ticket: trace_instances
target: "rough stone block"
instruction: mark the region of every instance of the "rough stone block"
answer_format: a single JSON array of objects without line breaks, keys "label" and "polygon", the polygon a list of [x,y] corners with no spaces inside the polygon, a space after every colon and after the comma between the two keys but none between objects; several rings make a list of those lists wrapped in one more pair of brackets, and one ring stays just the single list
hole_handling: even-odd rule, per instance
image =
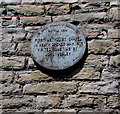
[{"label": "rough stone block", "polygon": [[71,22],[72,22],[76,21],[80,23],[87,22],[92,23],[93,22],[97,22],[105,18],[106,14],[105,12],[100,12],[96,13],[83,13],[71,15]]},{"label": "rough stone block", "polygon": [[36,68],[36,66],[32,58],[29,58],[28,64],[28,68],[32,69],[30,68]]},{"label": "rough stone block", "polygon": [[23,67],[25,63],[25,57],[4,57],[4,59],[2,59],[2,67],[4,68],[13,67],[17,67],[18,68],[19,67]]},{"label": "rough stone block", "polygon": [[86,67],[87,66],[92,66],[96,68],[97,69],[98,67],[98,70],[102,68],[107,67],[109,62],[109,57],[108,56],[100,55],[95,55],[92,54],[88,55],[88,56],[85,62]]},{"label": "rough stone block", "polygon": [[116,0],[114,1],[110,1],[110,6],[119,6],[120,5],[120,1]]},{"label": "rough stone block", "polygon": [[16,44],[14,43],[7,43],[3,42],[1,47],[2,47],[1,53],[2,51],[3,55],[5,53],[15,53],[16,49],[15,50]]},{"label": "rough stone block", "polygon": [[46,107],[50,106],[54,107],[60,103],[61,99],[61,97],[64,95],[54,94],[53,95],[43,96],[37,96],[36,100],[37,108],[48,108]]},{"label": "rough stone block", "polygon": [[40,29],[40,26],[26,26],[25,29],[26,32],[33,33],[37,30]]},{"label": "rough stone block", "polygon": [[52,110],[48,109],[44,111],[44,114],[48,114],[59,113],[57,114],[63,113],[61,114],[69,113],[76,114],[76,110],[74,109],[50,109]]},{"label": "rough stone block", "polygon": [[14,10],[14,12],[16,12],[22,15],[27,16],[35,16],[44,14],[44,6],[40,5],[36,6],[38,5],[20,5],[17,7],[9,7],[8,6],[9,10]]},{"label": "rough stone block", "polygon": [[0,20],[2,21],[2,26],[7,26],[12,24],[12,17],[8,16],[6,16]]},{"label": "rough stone block", "polygon": [[107,98],[109,96],[102,95],[100,95],[96,96],[98,95],[94,95],[90,97],[94,98],[94,102],[93,105],[94,103],[94,108],[97,109],[97,108],[100,109],[105,109],[106,108]]},{"label": "rough stone block", "polygon": [[45,83],[31,84],[26,84],[23,89],[23,92],[29,94],[31,94],[34,93],[32,94],[37,93],[50,93],[54,92],[59,93],[71,93],[75,92],[77,88],[76,85],[78,83],[72,82],[53,82],[49,83]]},{"label": "rough stone block", "polygon": [[28,42],[23,43],[19,43],[16,49],[17,50],[17,54],[20,55],[30,55],[30,42],[26,41]]},{"label": "rough stone block", "polygon": [[86,82],[80,83],[79,90],[80,93],[87,93],[102,94],[106,94],[110,93],[114,94],[119,92],[118,88],[118,84],[119,85],[117,81],[105,81],[107,82],[103,81],[101,82],[92,82],[90,83]]},{"label": "rough stone block", "polygon": [[108,96],[107,106],[111,108],[112,109],[116,109],[114,108],[120,107],[119,100],[119,95],[113,95],[109,97]]},{"label": "rough stone block", "polygon": [[114,21],[119,21],[120,19],[119,15],[120,9],[120,8],[116,7],[111,7],[113,8],[109,8],[111,9],[107,12],[107,16],[109,20]]},{"label": "rough stone block", "polygon": [[8,16],[6,16],[2,18],[2,26],[13,27],[13,28],[19,26],[20,25],[20,21],[18,17]]},{"label": "rough stone block", "polygon": [[19,108],[23,106],[27,106],[26,107],[29,105],[32,105],[33,97],[31,96],[27,97],[29,96],[25,96],[23,97],[19,98],[21,97],[16,98],[6,99],[3,100],[3,104],[2,104],[4,109],[12,109],[13,108],[14,109]]},{"label": "rough stone block", "polygon": [[115,40],[93,40],[89,42],[88,45],[88,51],[89,53],[100,54],[111,54],[115,53],[117,49],[117,45],[119,45],[115,42],[113,41]]},{"label": "rough stone block", "polygon": [[28,26],[33,25],[43,25],[47,23],[51,22],[51,17],[49,16],[44,17],[38,16],[34,17],[21,17],[21,23],[23,23],[23,25],[27,26],[30,25]]},{"label": "rough stone block", "polygon": [[112,113],[115,114],[120,112],[117,110],[116,111],[113,109],[103,109],[99,111],[97,110],[93,110],[92,108],[92,111],[88,109],[86,111],[85,109],[83,110],[78,112],[78,114],[108,114]]},{"label": "rough stone block", "polygon": [[16,42],[23,41],[25,38],[25,32],[24,31],[22,32],[14,33],[10,34],[12,33],[8,34],[10,33],[3,34],[2,38],[2,42]]},{"label": "rough stone block", "polygon": [[17,109],[2,109],[2,113],[10,113],[8,114],[13,113],[17,111]]},{"label": "rough stone block", "polygon": [[2,34],[10,34],[17,33],[24,32],[24,29],[21,27],[12,28],[4,27],[6,28],[2,28]]},{"label": "rough stone block", "polygon": [[54,22],[61,22],[59,21],[71,22],[71,16],[69,15],[61,15],[63,16],[59,15],[57,16],[52,16]]},{"label": "rough stone block", "polygon": [[0,82],[5,83],[5,82],[9,82],[13,81],[13,73],[10,71],[0,71]]},{"label": "rough stone block", "polygon": [[1,3],[4,4],[20,4],[21,2],[21,0],[1,0]]},{"label": "rough stone block", "polygon": [[111,80],[114,79],[120,79],[120,73],[119,69],[115,69],[117,70],[113,69],[114,70],[109,69],[104,69],[102,72],[102,80],[111,79]]},{"label": "rough stone block", "polygon": [[94,96],[84,95],[78,96],[80,95],[68,95],[68,97],[62,101],[61,106],[61,108],[65,108],[74,106],[79,107],[91,107],[89,106],[94,105]]},{"label": "rough stone block", "polygon": [[120,55],[116,55],[118,56],[112,56],[111,55],[109,64],[111,67],[115,67],[120,68]]},{"label": "rough stone block", "polygon": [[7,95],[12,94],[20,93],[21,91],[20,85],[18,84],[13,84],[15,85],[11,84],[2,84],[2,93]]},{"label": "rough stone block", "polygon": [[14,112],[19,113],[21,113],[26,112],[24,113],[29,113],[42,114],[42,109],[33,109],[32,107],[32,110],[30,106],[29,109],[27,106],[27,109],[20,109]]},{"label": "rough stone block", "polygon": [[45,8],[46,14],[51,15],[57,15],[68,14],[70,12],[70,8],[68,4],[66,5],[45,5]]},{"label": "rough stone block", "polygon": [[6,33],[7,34],[2,34],[2,39],[1,39],[3,43],[7,43],[8,41],[8,43],[12,42],[12,34],[8,34]]},{"label": "rough stone block", "polygon": [[114,26],[113,24],[89,24],[85,23],[87,24],[82,23],[84,24],[80,23],[82,24],[78,26],[83,30],[83,31],[87,39],[88,38],[93,38],[97,39],[101,38],[104,39],[111,38],[115,38],[116,37],[118,33],[114,36],[113,37],[114,33],[113,34],[114,31],[117,32],[117,29],[110,29],[115,27]]},{"label": "rough stone block", "polygon": [[[80,2],[96,2],[96,0],[77,0]],[[107,2],[114,1],[118,1],[116,0],[99,0],[99,2]]]},{"label": "rough stone block", "polygon": [[[5,10],[5,8],[1,7],[0,10],[0,16],[2,16],[2,15]],[[1,0],[0,3],[1,5]]]},{"label": "rough stone block", "polygon": [[17,82],[22,83],[29,83],[35,81],[48,80],[52,79],[53,78],[49,76],[45,74],[44,74],[38,70],[34,71],[23,71],[17,72],[17,76],[20,78],[16,79]]},{"label": "rough stone block", "polygon": [[65,20],[74,24],[76,21],[79,25],[79,22],[81,24],[86,23],[90,22],[88,23],[99,22],[101,20],[105,19],[106,17],[106,13],[104,12],[99,12],[95,13],[82,13],[69,15],[61,16],[55,17],[57,16],[53,17],[53,21],[56,21],[54,22],[58,21]]},{"label": "rough stone block", "polygon": [[36,2],[41,3],[61,3],[59,2],[66,3],[74,3],[79,1],[77,0],[36,0]]},{"label": "rough stone block", "polygon": [[96,80],[100,79],[100,72],[96,70],[95,69],[95,68],[90,67],[86,68],[87,67],[84,68],[78,73],[71,78],[77,80],[77,79],[80,80],[78,79],[85,80]]},{"label": "rough stone block", "polygon": [[21,4],[31,4],[35,3],[35,0],[22,0]]},{"label": "rough stone block", "polygon": [[108,29],[108,38],[120,38],[119,29]]}]

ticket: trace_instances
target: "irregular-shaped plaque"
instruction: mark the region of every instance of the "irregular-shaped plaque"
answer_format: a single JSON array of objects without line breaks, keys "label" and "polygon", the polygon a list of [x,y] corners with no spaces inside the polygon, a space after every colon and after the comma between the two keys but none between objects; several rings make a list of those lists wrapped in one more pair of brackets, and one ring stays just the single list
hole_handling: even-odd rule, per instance
[{"label": "irregular-shaped plaque", "polygon": [[31,54],[33,58],[39,65],[48,69],[55,70],[62,70],[70,67],[77,63],[83,56],[85,52],[86,48],[86,42],[84,34],[79,30],[76,26],[66,22],[55,22],[57,23],[52,23],[41,27],[33,36],[31,43]]}]

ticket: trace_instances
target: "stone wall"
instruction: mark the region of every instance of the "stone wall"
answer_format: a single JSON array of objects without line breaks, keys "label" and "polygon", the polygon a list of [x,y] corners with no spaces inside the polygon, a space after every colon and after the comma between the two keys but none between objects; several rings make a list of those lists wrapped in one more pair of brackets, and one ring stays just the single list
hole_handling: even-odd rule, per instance
[{"label": "stone wall", "polygon": [[[119,94],[120,90],[120,34],[117,33],[120,28],[120,16],[118,15],[120,3],[114,0],[72,0],[0,0],[0,24],[1,48],[2,56],[0,60],[2,61],[0,74],[1,73],[0,84],[2,89],[0,90],[1,95],[0,100],[2,105],[1,108],[3,113],[18,112],[43,112],[46,114],[54,112],[65,112],[75,114],[82,114],[88,112],[100,112],[104,112],[112,114],[119,111],[120,107],[119,102],[120,98]],[[31,57],[29,47],[32,35],[40,26],[53,22],[58,22],[60,21],[69,22],[79,27],[84,33],[87,39],[88,49],[85,60],[82,66],[78,64],[79,69],[76,68],[71,74],[71,72],[64,75],[56,74],[53,77],[52,73],[48,74],[39,70],[34,63]]]}]

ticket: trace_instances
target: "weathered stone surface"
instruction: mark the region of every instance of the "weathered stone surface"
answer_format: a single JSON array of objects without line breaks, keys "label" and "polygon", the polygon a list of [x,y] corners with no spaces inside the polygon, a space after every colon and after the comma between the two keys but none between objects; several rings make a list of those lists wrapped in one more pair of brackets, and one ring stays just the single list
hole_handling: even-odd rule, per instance
[{"label": "weathered stone surface", "polygon": [[3,68],[6,67],[4,68],[11,67],[20,67],[24,66],[25,58],[26,57],[4,57],[4,59],[2,59],[2,66]]},{"label": "weathered stone surface", "polygon": [[8,43],[11,42],[12,42],[12,34],[9,34],[5,33],[7,34],[2,34],[2,39],[1,39],[3,43],[7,43],[8,41]]},{"label": "weathered stone surface", "polygon": [[38,16],[34,17],[21,17],[21,23],[24,23],[22,24],[27,26],[28,24],[29,26],[32,25],[43,25],[47,23],[51,22],[51,17],[47,16],[45,17]]},{"label": "weathered stone surface", "polygon": [[3,82],[8,82],[12,81],[13,77],[13,73],[10,71],[0,71],[0,82],[5,83]]},{"label": "weathered stone surface", "polygon": [[33,93],[50,93],[54,92],[61,93],[71,93],[75,92],[77,88],[76,85],[78,83],[72,82],[53,82],[49,83],[45,83],[33,84],[26,84],[23,89],[23,92],[26,93],[30,94]]},{"label": "weathered stone surface", "polygon": [[86,109],[88,110],[83,109],[83,110],[78,112],[78,114],[85,114],[87,112],[89,114],[108,114],[113,113],[114,114],[119,113],[119,110],[116,110],[116,111],[112,109],[104,109],[97,111],[99,110],[94,110],[93,108],[92,110]]},{"label": "weathered stone surface", "polygon": [[109,62],[109,57],[108,56],[100,55],[98,55],[100,56],[91,54],[89,55],[88,56],[85,62],[86,67],[87,66],[92,66],[96,68],[97,69],[98,67],[98,70],[102,68],[107,67]]},{"label": "weathered stone surface", "polygon": [[2,41],[3,42],[16,42],[23,41],[25,38],[25,32],[23,31],[24,32],[20,32],[9,34],[10,33],[3,34]]},{"label": "weathered stone surface", "polygon": [[84,22],[91,22],[89,21],[93,22],[97,22],[100,21],[100,20],[105,18],[106,14],[105,12],[99,12],[97,13],[83,13],[71,15],[71,20],[72,22],[76,21],[81,23]]},{"label": "weathered stone surface", "polygon": [[118,68],[118,70],[112,69],[114,70],[109,69],[111,70],[107,69],[104,69],[102,72],[102,78],[103,80],[108,79],[112,79],[110,80],[115,79],[120,79],[120,72]]},{"label": "weathered stone surface", "polygon": [[2,28],[2,42],[16,42],[24,40],[25,36],[25,32],[23,28],[20,27],[16,28],[8,28],[4,27],[6,28]]},{"label": "weathered stone surface", "polygon": [[89,2],[83,2],[81,3],[82,2],[71,5],[72,13],[82,13],[95,12],[95,13],[98,12],[106,12],[106,11],[109,7],[109,3],[101,2],[91,2],[93,3]]},{"label": "weathered stone surface", "polygon": [[42,109],[34,109],[32,108],[31,110],[31,106],[29,109],[27,106],[27,109],[21,109],[14,111],[20,113],[26,112],[24,113],[35,113],[36,114],[37,113],[42,114]]},{"label": "weathered stone surface", "polygon": [[[96,0],[77,0],[80,2],[96,2]],[[115,0],[104,0],[104,2],[117,1]],[[99,0],[99,2],[103,2],[103,0]]]},{"label": "weathered stone surface", "polygon": [[31,4],[35,3],[35,0],[22,0],[22,2],[20,3],[25,4]]},{"label": "weathered stone surface", "polygon": [[88,51],[89,53],[100,54],[111,54],[116,53],[114,52],[118,49],[116,47],[118,44],[112,40],[93,40],[89,42],[88,45]]},{"label": "weathered stone surface", "polygon": [[63,0],[65,1],[61,0],[36,0],[36,2],[41,3],[61,3],[59,2],[66,3],[74,3],[78,1],[79,0]]},{"label": "weathered stone surface", "polygon": [[77,22],[78,24],[81,23],[81,24],[85,22],[89,23],[87,22],[91,23],[96,22],[98,22],[103,19],[107,17],[105,17],[106,15],[106,13],[104,12],[100,12],[96,13],[83,13],[70,15],[60,16],[56,16],[58,17],[54,16],[53,19],[53,21],[56,22],[60,21],[64,21],[73,22],[71,23]]},{"label": "weathered stone surface", "polygon": [[2,93],[5,94],[9,95],[10,94],[20,93],[21,91],[20,85],[18,84],[13,84],[15,85],[11,84],[2,84]]},{"label": "weathered stone surface", "polygon": [[15,50],[16,44],[14,43],[7,43],[3,42],[1,48],[2,46],[2,48],[1,52],[4,53],[15,53],[16,49]]},{"label": "weathered stone surface", "polygon": [[119,29],[108,29],[108,38],[120,38]]},{"label": "weathered stone surface", "polygon": [[2,26],[7,26],[11,24],[12,24],[12,17],[8,16],[5,16],[5,17],[1,19],[2,23]]},{"label": "weathered stone surface", "polygon": [[2,113],[12,113],[17,111],[17,109],[2,109]]},{"label": "weathered stone surface", "polygon": [[120,5],[120,1],[114,0],[116,1],[110,1],[110,6],[119,6]]},{"label": "weathered stone surface", "polygon": [[39,26],[26,26],[25,29],[26,32],[33,33],[41,27]]},{"label": "weathered stone surface", "polygon": [[100,79],[100,72],[96,70],[94,69],[96,68],[91,68],[93,67],[89,68],[91,67],[85,68],[87,67],[84,68],[78,73],[71,78],[76,80],[77,79],[81,79],[85,80],[83,79],[88,80],[88,79],[91,80],[95,80]]},{"label": "weathered stone surface", "polygon": [[109,20],[116,21],[120,20],[119,14],[120,10],[120,8],[116,7],[112,7],[114,8],[110,8],[110,9],[107,13],[107,15],[109,19]]},{"label": "weathered stone surface", "polygon": [[9,9],[11,9],[20,14],[26,16],[34,16],[44,14],[44,6],[40,5],[36,6],[38,5],[21,5],[17,7],[9,7]]},{"label": "weathered stone surface", "polygon": [[12,34],[12,42],[19,42],[24,40],[25,38],[25,32],[21,32],[21,33]]},{"label": "weathered stone surface", "polygon": [[61,22],[62,21],[67,22],[71,22],[71,16],[69,15],[61,15],[63,16],[59,15],[57,16],[51,16],[53,17],[53,21],[56,22]]},{"label": "weathered stone surface", "polygon": [[44,114],[48,114],[59,113],[69,113],[76,114],[76,110],[74,109],[50,109],[52,110],[48,109],[44,111]]},{"label": "weathered stone surface", "polygon": [[38,70],[34,71],[25,71],[17,72],[17,76],[20,78],[16,79],[17,82],[22,83],[28,83],[36,81],[47,80],[49,80],[53,78],[49,76],[45,74],[44,74]]},{"label": "weathered stone surface", "polygon": [[12,16],[6,16],[2,18],[2,26],[12,27],[16,27],[20,25],[20,19],[16,17]]},{"label": "weathered stone surface", "polygon": [[66,14],[70,12],[70,8],[68,4],[66,5],[45,5],[45,8],[46,14],[51,15],[57,15]]},{"label": "weathered stone surface", "polygon": [[21,0],[1,0],[1,3],[4,4],[20,4],[21,2]]},{"label": "weathered stone surface", "polygon": [[3,36],[5,34],[11,34],[24,32],[24,29],[21,27],[12,28],[4,27],[6,28],[2,28],[2,32]]},{"label": "weathered stone surface", "polygon": [[[84,28],[86,29],[83,28],[84,33],[87,37],[88,38],[98,38],[98,36],[100,32],[99,28],[98,28],[92,27],[94,28]],[[101,28],[102,28],[102,27],[101,26]],[[103,37],[102,36],[102,38],[103,38]]]},{"label": "weathered stone surface", "polygon": [[94,98],[94,104],[93,102],[95,110],[96,108],[101,109],[105,109],[106,108],[107,98],[109,96],[101,95],[97,95],[99,96],[95,95],[95,96],[90,96]]},{"label": "weathered stone surface", "polygon": [[55,94],[54,95],[42,96],[37,96],[36,100],[37,108],[47,108],[49,106],[56,107],[54,106],[58,105],[59,101],[60,103],[61,97],[64,95]]},{"label": "weathered stone surface", "polygon": [[81,22],[81,25],[79,25],[81,29],[82,29],[84,33],[87,38],[96,38],[96,39],[100,38],[104,39],[111,38],[119,38],[118,31],[118,29],[114,29],[114,26],[116,25],[110,24],[103,24],[105,25],[97,24],[82,24]]},{"label": "weathered stone surface", "polygon": [[29,58],[28,64],[28,68],[36,68],[36,66],[32,58]]},{"label": "weathered stone surface", "polygon": [[80,83],[79,90],[80,93],[87,93],[100,94],[104,94],[113,93],[114,94],[119,92],[118,89],[118,85],[119,85],[117,81],[105,81],[107,82],[104,81],[102,82],[95,82],[87,83],[89,82]]},{"label": "weathered stone surface", "polygon": [[26,41],[28,42],[23,43],[19,43],[16,49],[17,50],[17,54],[20,55],[30,55],[30,42]]},{"label": "weathered stone surface", "polygon": [[89,107],[94,104],[94,96],[84,95],[78,96],[80,95],[70,95],[64,100],[63,101],[61,104],[61,107],[63,108],[72,107],[70,106],[83,107]]},{"label": "weathered stone surface", "polygon": [[115,95],[108,97],[107,106],[111,108],[112,109],[116,109],[114,108],[120,107],[119,99],[119,95]]},{"label": "weathered stone surface", "polygon": [[118,56],[111,56],[110,59],[109,65],[112,67],[119,67],[120,69],[120,55],[116,55]]},{"label": "weathered stone surface", "polygon": [[83,107],[87,109],[88,108],[94,108],[92,107],[97,108],[103,109],[104,107],[105,109],[106,104],[106,100],[107,96],[99,95],[70,95],[64,100],[63,101],[61,107],[64,108],[75,106],[76,107],[83,108]]},{"label": "weathered stone surface", "polygon": [[[5,8],[1,7],[0,10],[0,16],[2,16],[2,15],[5,10]],[[0,3],[1,3],[1,2],[0,1]]]},{"label": "weathered stone surface", "polygon": [[18,98],[4,99],[3,102],[2,106],[3,104],[3,109],[12,109],[13,108],[14,109],[19,108],[23,106],[27,106],[32,105],[33,97],[31,96],[27,97],[29,96],[25,96],[21,98],[18,97]]}]

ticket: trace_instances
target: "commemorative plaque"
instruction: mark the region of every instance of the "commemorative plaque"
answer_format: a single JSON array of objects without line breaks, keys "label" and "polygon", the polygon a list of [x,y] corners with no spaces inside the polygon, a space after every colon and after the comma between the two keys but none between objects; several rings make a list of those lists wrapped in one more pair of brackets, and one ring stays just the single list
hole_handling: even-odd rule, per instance
[{"label": "commemorative plaque", "polygon": [[72,66],[78,62],[81,59],[85,52],[86,48],[86,42],[84,34],[79,30],[76,26],[66,22],[55,22],[57,23],[52,23],[41,27],[33,36],[31,42],[31,54],[33,58],[39,65],[48,69],[55,70],[61,70],[66,69]]}]

